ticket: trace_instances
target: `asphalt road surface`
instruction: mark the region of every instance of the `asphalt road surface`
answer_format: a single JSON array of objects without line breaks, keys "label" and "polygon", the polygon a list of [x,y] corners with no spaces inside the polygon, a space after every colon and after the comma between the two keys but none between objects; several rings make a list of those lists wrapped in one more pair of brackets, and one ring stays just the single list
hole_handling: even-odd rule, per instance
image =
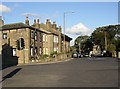
[{"label": "asphalt road surface", "polygon": [[118,87],[118,61],[115,60],[117,59],[111,58],[101,58],[97,57],[95,58],[82,58],[74,59],[64,62],[50,64],[28,65],[20,66],[16,66],[4,69],[3,72],[3,82],[2,80],[3,87]]}]

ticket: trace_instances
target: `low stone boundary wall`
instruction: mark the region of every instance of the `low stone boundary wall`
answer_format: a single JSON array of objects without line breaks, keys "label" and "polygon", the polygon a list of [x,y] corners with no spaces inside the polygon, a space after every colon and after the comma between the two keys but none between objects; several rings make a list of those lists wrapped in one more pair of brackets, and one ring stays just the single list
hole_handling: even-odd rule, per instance
[{"label": "low stone boundary wall", "polygon": [[69,58],[71,58],[71,54],[70,53],[68,54],[62,54],[56,55],[53,57],[40,58],[37,60],[36,60],[32,62],[40,63],[53,62],[61,61],[65,60]]}]

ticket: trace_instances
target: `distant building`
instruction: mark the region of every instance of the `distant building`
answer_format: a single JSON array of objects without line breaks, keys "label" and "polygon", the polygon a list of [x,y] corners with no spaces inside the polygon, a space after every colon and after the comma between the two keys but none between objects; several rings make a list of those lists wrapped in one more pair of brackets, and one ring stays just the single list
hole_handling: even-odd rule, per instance
[{"label": "distant building", "polygon": [[101,53],[101,49],[99,45],[94,45],[93,48],[93,53],[91,54],[96,55],[102,54]]}]

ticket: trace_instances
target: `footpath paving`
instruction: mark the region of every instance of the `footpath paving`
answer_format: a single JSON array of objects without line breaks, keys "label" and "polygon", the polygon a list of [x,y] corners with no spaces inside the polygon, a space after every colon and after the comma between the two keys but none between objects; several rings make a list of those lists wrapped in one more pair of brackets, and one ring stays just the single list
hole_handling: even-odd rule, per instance
[{"label": "footpath paving", "polygon": [[56,61],[51,61],[39,62],[34,62],[23,64],[19,64],[16,66],[20,66],[23,65],[21,66],[26,65],[33,65],[46,64],[51,64],[63,62],[69,61],[75,58],[67,58],[62,60]]}]

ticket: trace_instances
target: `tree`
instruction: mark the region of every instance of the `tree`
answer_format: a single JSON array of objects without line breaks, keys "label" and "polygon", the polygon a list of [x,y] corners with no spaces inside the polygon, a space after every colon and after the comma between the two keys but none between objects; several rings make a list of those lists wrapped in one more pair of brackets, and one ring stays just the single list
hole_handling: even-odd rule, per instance
[{"label": "tree", "polygon": [[[118,36],[120,35],[120,30],[118,29],[119,27],[119,25],[108,25],[110,26],[106,26],[97,28],[96,29],[92,34],[91,36],[94,41],[94,42],[96,45],[100,45],[103,50],[105,49],[105,38],[106,36],[107,43],[107,51],[112,52],[116,50],[120,51],[120,41]],[[106,31],[106,35],[105,34]]]},{"label": "tree", "polygon": [[75,41],[75,45],[74,45],[76,49],[77,52],[82,51],[80,52],[84,52],[92,50],[93,43],[92,42],[91,38],[88,36],[80,36],[78,37],[77,37]]},{"label": "tree", "polygon": [[108,47],[109,52],[111,52],[111,53],[115,51],[116,50],[116,46],[113,44],[109,44]]}]

